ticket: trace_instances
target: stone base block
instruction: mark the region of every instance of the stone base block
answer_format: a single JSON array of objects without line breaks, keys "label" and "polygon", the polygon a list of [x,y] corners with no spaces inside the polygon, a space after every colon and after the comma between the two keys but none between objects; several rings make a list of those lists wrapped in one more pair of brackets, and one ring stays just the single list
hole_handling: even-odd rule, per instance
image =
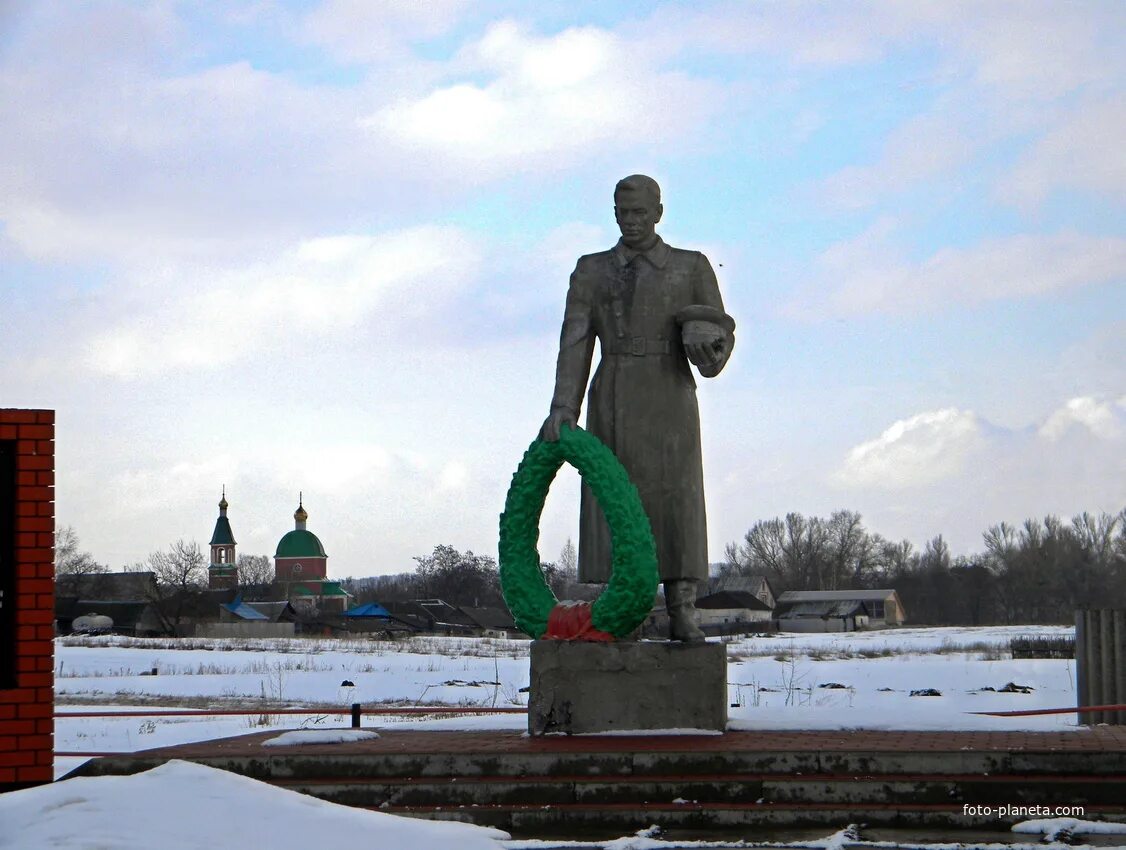
[{"label": "stone base block", "polygon": [[725,732],[728,702],[726,649],[722,644],[633,641],[603,643],[538,640],[531,644],[531,671],[528,718],[530,735],[557,733],[576,734],[635,730],[694,729]]}]

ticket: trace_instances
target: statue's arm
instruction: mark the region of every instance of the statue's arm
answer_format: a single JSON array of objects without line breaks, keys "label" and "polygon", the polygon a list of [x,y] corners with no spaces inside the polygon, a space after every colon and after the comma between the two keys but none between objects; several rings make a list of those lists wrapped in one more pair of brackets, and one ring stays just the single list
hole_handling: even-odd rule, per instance
[{"label": "statue's arm", "polygon": [[[698,257],[694,279],[694,293],[695,303],[713,307],[725,313],[724,307],[716,276],[706,256],[701,253]],[[716,343],[710,363],[696,364],[701,376],[708,378],[714,377],[722,371],[729,359],[735,343],[734,331],[724,330],[724,337]]]},{"label": "statue's arm", "polygon": [[580,272],[581,262],[571,276],[561,332],[555,384],[550,413],[541,430],[541,437],[552,441],[558,439],[559,428],[565,423],[576,426],[588,380],[595,341],[593,328],[590,280]]}]

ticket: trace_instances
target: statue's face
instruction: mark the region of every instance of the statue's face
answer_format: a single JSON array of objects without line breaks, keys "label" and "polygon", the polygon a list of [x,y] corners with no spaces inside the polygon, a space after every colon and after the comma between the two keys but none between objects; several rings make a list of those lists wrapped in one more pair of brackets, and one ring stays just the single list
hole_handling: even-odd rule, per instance
[{"label": "statue's face", "polygon": [[615,217],[620,229],[624,244],[633,248],[643,247],[651,241],[655,233],[655,228],[663,213],[663,206],[655,201],[649,192],[624,189],[615,195]]}]

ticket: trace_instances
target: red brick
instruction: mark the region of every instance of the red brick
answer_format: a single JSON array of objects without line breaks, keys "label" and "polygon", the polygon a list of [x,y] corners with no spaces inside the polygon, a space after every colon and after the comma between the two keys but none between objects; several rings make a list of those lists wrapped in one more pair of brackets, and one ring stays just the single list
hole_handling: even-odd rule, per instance
[{"label": "red brick", "polygon": [[17,516],[21,517],[26,516],[38,516],[38,511],[37,507],[34,503],[26,502],[21,502],[17,504]]},{"label": "red brick", "polygon": [[37,440],[36,453],[40,455],[53,455],[54,451],[54,441],[50,439]]},{"label": "red brick", "polygon": [[28,637],[21,639],[17,634],[17,655],[22,656],[50,657],[53,653],[53,641],[49,639],[38,639],[38,631],[34,626],[20,627],[17,632],[27,631]]},{"label": "red brick", "polygon": [[0,422],[17,424],[26,423],[35,423],[37,420],[37,413],[40,411],[21,409],[8,408],[4,409],[0,409]]},{"label": "red brick", "polygon": [[16,637],[18,646],[21,651],[17,654],[24,654],[22,651],[22,645],[26,642],[33,642],[37,637],[37,631],[32,625],[18,627],[16,631]]},{"label": "red brick", "polygon": [[0,768],[0,783],[14,783],[16,774],[15,770],[11,768]]},{"label": "red brick", "polygon": [[17,767],[17,782],[40,783],[46,784],[52,782],[52,770],[41,766]]},{"label": "red brick", "polygon": [[44,473],[32,471],[22,471],[17,474],[17,487],[21,487],[35,486],[39,484],[38,476]]},{"label": "red brick", "polygon": [[38,538],[36,533],[16,533],[16,546],[20,548],[35,548],[39,546]]},{"label": "red brick", "polygon": [[53,440],[54,434],[54,429],[50,425],[34,424],[20,427],[20,436],[22,439],[43,440]]},{"label": "red brick", "polygon": [[[53,706],[48,703],[39,703],[22,704],[18,708],[18,715],[19,719],[37,719],[53,716]],[[37,674],[40,675],[51,675],[49,674]]]},{"label": "red brick", "polygon": [[28,672],[40,672],[39,667],[39,659],[31,656],[23,656],[18,658],[17,667],[17,672],[21,673]]},{"label": "red brick", "polygon": [[[49,609],[43,610],[36,608],[19,608],[16,612],[16,626],[41,626],[47,623],[54,623],[55,619],[55,612]],[[34,637],[28,637],[29,641],[35,641],[33,640],[44,636],[36,632]]]},{"label": "red brick", "polygon": [[23,455],[17,461],[19,470],[54,470],[53,457],[49,455]]},{"label": "red brick", "polygon": [[17,736],[34,734],[36,730],[34,720],[10,720],[0,722],[0,735],[9,736]]},{"label": "red brick", "polygon": [[[17,442],[16,450],[18,455],[23,456],[34,456],[38,455],[36,443],[38,441],[28,438],[21,428],[20,438]],[[22,466],[22,462],[18,465]]]},{"label": "red brick", "polygon": [[[54,734],[54,724],[53,713],[52,715],[44,718],[38,718],[36,726],[37,732],[40,734]],[[53,708],[53,703],[46,703],[49,705]]]},{"label": "red brick", "polygon": [[17,561],[23,563],[33,563],[37,565],[45,563],[53,563],[53,549],[38,547],[36,548],[18,548],[16,555]]},{"label": "red brick", "polygon": [[45,501],[53,501],[54,497],[54,487],[29,486],[25,486],[18,489],[18,501],[25,501],[41,502]]},{"label": "red brick", "polygon": [[40,579],[51,580],[53,585],[55,576],[53,563],[39,564],[36,569],[36,577]]},{"label": "red brick", "polygon": [[41,750],[37,756],[37,763],[40,765],[53,767],[54,754],[53,749]]},{"label": "red brick", "polygon": [[33,579],[19,582],[18,589],[21,593],[29,593],[33,594],[46,593],[53,593],[53,583],[44,579]]},{"label": "red brick", "polygon": [[51,687],[39,688],[37,694],[37,701],[54,705],[53,704],[54,700],[54,693],[53,686],[49,686]]},{"label": "red brick", "polygon": [[[54,507],[53,503],[41,503],[38,507],[36,514],[41,517],[54,517]],[[53,561],[53,555],[51,559]]]},{"label": "red brick", "polygon": [[41,424],[54,424],[56,420],[56,414],[54,410],[38,410],[36,413],[36,421]]},{"label": "red brick", "polygon": [[0,724],[0,735],[35,735],[35,721],[6,721]]},{"label": "red brick", "polygon": [[52,735],[31,735],[23,736],[20,740],[19,746],[20,750],[36,750],[45,749],[50,750],[52,746]]},{"label": "red brick", "polygon": [[9,752],[0,752],[0,767],[15,767],[26,766],[35,764],[35,753],[26,751],[13,751]]},{"label": "red brick", "polygon": [[13,705],[0,704],[0,721],[8,720],[16,717],[17,706]]},{"label": "red brick", "polygon": [[[0,424],[0,440],[15,440],[17,437],[18,430],[16,425],[12,424]],[[4,418],[0,417],[0,422],[2,422]]]},{"label": "red brick", "polygon": [[0,738],[0,752],[5,752],[17,750],[17,740],[15,736],[5,736]]},{"label": "red brick", "polygon": [[41,471],[37,473],[37,480],[35,483],[42,486],[55,486],[55,471]]},{"label": "red brick", "polygon": [[33,579],[38,578],[38,565],[28,562],[30,563],[23,563],[18,565],[16,574],[18,579]]},{"label": "red brick", "polygon": [[52,609],[54,604],[54,594],[40,594],[35,597],[35,607],[42,609]]},{"label": "red brick", "polygon": [[[19,676],[18,681],[20,688],[39,688],[53,685],[53,676],[49,673],[28,673]],[[21,708],[21,717],[24,716]]]},{"label": "red brick", "polygon": [[[17,520],[16,530],[18,533],[23,532],[53,532],[53,522],[48,519],[44,519],[36,517],[24,517]],[[52,474],[39,472],[41,473],[29,473],[39,475]]]}]

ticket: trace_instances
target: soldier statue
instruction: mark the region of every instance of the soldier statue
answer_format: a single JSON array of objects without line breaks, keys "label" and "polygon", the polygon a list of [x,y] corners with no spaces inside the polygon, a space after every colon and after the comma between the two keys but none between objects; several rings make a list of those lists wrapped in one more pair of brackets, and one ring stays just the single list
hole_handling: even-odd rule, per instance
[{"label": "soldier statue", "polygon": [[[692,364],[702,377],[716,377],[725,366],[734,346],[734,320],[725,312],[714,271],[703,253],[670,247],[654,231],[663,214],[659,185],[650,176],[634,175],[619,181],[614,190],[614,213],[622,236],[613,249],[580,257],[570,280],[561,333],[554,393],[540,436],[547,441],[558,440],[561,426],[576,426],[589,376],[595,341],[600,342],[601,360],[589,385],[586,427],[615,453],[637,488],[653,529],[672,640],[703,641],[695,607],[697,583],[708,579],[708,563],[699,415]],[[594,496],[584,484],[582,491],[578,563],[580,582],[608,582],[611,562],[610,530]]]}]

